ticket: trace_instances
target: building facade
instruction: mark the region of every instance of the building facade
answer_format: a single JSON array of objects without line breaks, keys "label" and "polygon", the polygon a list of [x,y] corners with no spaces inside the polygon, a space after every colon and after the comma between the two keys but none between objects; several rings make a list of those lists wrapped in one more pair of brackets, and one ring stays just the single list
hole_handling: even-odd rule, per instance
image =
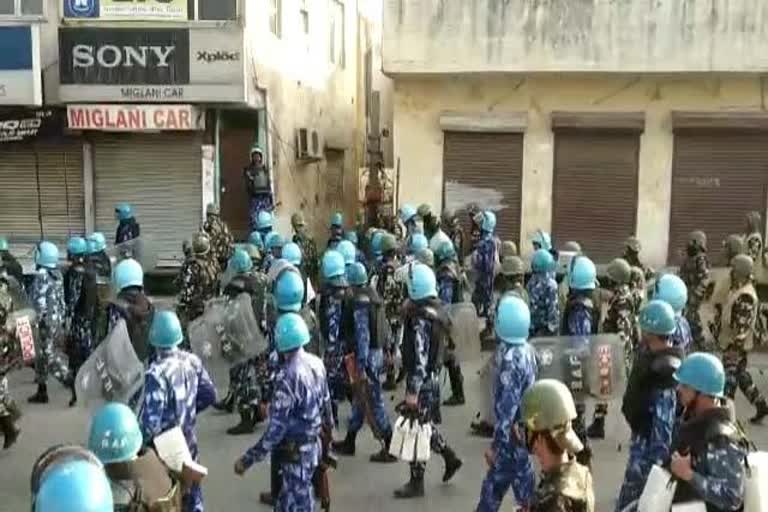
[{"label": "building facade", "polygon": [[622,253],[621,241],[633,233],[641,239],[646,260],[656,265],[675,264],[690,230],[705,229],[715,264],[720,264],[721,242],[727,234],[744,230],[746,213],[756,209],[765,219],[768,189],[768,117],[764,74],[768,66],[765,37],[766,8],[754,3],[729,1],[706,4],[677,0],[609,2],[447,1],[385,0],[383,52],[384,72],[394,79],[394,154],[402,161],[401,202],[427,202],[461,209],[474,202],[496,209],[502,236],[522,243],[523,251],[531,251],[529,240],[538,229],[551,231],[557,243],[578,239],[587,253],[603,263]]}]

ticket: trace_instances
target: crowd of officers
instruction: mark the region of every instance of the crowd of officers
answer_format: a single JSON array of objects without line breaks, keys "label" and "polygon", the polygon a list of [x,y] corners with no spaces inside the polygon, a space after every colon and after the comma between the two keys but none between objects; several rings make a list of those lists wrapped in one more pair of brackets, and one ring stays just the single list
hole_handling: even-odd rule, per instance
[{"label": "crowd of officers", "polygon": [[[142,397],[125,405],[109,403],[93,417],[88,451],[65,445],[42,457],[37,465],[56,466],[44,473],[35,494],[35,511],[111,511],[114,504],[146,511],[159,502],[164,510],[203,511],[203,498],[198,478],[165,472],[150,447],[155,436],[180,425],[193,458],[197,458],[196,416],[209,406],[241,416],[229,435],[252,434],[259,422],[268,422],[260,440],[234,463],[237,475],[270,456],[273,483],[259,498],[277,510],[313,510],[316,496],[324,509],[330,507],[326,470],[335,464],[334,455],[354,456],[358,431],[367,423],[382,448],[369,459],[376,464],[396,462],[389,450],[394,431],[381,394],[405,381],[405,397],[397,411],[432,426],[431,449],[444,458],[444,483],[454,476],[463,463],[441,435],[439,372],[447,369],[452,395],[441,405],[462,406],[465,398],[449,306],[470,300],[484,325],[480,334],[483,347],[494,351],[493,416],[471,424],[474,433],[493,439],[485,457],[489,467],[476,510],[497,511],[510,487],[521,511],[593,511],[590,438],[604,438],[608,403],[597,403],[590,426],[586,427],[584,402],[575,403],[570,389],[556,380],[537,380],[538,361],[528,337],[617,333],[626,341],[629,376],[622,412],[632,430],[630,455],[616,510],[633,510],[653,464],[665,465],[682,483],[675,501],[702,500],[710,510],[738,510],[743,500],[745,436],[722,401],[741,389],[758,410],[752,421],[759,424],[768,411],[747,370],[747,355],[752,346],[759,304],[752,280],[754,257],[762,258],[762,239],[755,232],[729,238],[730,272],[721,282],[710,283],[704,233],[692,232],[681,273],[657,276],[641,262],[639,241],[628,238],[622,257],[612,261],[598,281],[596,267],[575,241],[563,245],[560,252],[572,255],[567,270],[558,276],[558,254],[548,234],[539,231],[534,238],[529,277],[514,243],[496,238],[496,214],[470,206],[468,232],[451,210],[438,215],[428,205],[403,207],[384,227],[345,231],[341,214],[332,215],[326,248],[321,257],[301,214],[292,215],[293,234],[289,241],[274,229],[274,218],[267,209],[253,213],[255,229],[245,244],[237,245],[215,206],[209,204],[201,230],[184,247],[176,312],[156,310],[144,292],[142,265],[125,254],[112,272],[102,234],[69,240],[67,270],[60,274],[58,248],[47,241],[38,244],[29,296],[36,311],[39,339],[35,364],[38,388],[30,403],[48,402],[46,382],[49,372],[72,391],[71,406],[77,402],[73,378],[94,347],[121,320],[125,320],[134,350],[147,369]],[[231,367],[228,393],[217,402],[215,387],[200,359],[189,351],[188,326],[205,314],[207,301],[220,295],[233,298],[247,293],[269,348]],[[0,389],[0,423],[7,449],[17,440],[19,411],[3,380]],[[4,263],[0,277],[0,321],[17,308],[12,290],[18,268],[7,260],[7,244],[0,243]],[[717,312],[710,328],[726,366],[707,351],[699,308],[711,297]],[[409,481],[393,495],[403,499],[424,496],[425,462],[411,462]],[[137,238],[141,232],[129,205],[118,206],[117,245]],[[3,376],[21,363],[10,332],[3,332]],[[332,431],[339,426],[338,405],[348,399],[353,404],[344,439],[332,441]],[[111,281],[117,296],[102,301],[97,288],[105,279]],[[537,459],[544,474],[536,486],[531,454]],[[63,334],[68,362],[56,349]]]}]

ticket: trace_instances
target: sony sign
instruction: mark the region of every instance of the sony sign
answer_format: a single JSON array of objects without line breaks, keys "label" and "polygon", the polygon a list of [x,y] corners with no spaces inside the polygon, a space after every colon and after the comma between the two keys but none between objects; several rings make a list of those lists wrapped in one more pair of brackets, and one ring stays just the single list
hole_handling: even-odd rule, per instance
[{"label": "sony sign", "polygon": [[169,68],[168,59],[175,50],[175,46],[127,46],[105,45],[98,47],[82,44],[74,46],[72,53],[73,68],[90,68],[97,64],[103,68],[128,67],[138,66],[142,67],[155,66],[161,68]]}]

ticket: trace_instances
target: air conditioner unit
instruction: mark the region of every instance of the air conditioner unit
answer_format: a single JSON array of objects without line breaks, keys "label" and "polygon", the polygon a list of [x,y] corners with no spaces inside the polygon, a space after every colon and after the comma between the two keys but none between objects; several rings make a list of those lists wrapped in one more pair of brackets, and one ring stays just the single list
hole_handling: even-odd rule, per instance
[{"label": "air conditioner unit", "polygon": [[308,128],[298,128],[296,131],[296,158],[300,160],[317,160],[322,159],[323,151],[323,143],[322,138],[317,130]]}]

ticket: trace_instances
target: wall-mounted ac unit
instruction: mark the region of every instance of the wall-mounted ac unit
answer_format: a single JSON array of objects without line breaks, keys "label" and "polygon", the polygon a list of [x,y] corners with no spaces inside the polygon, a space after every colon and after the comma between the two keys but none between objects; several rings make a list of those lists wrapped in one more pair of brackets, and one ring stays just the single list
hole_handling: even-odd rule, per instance
[{"label": "wall-mounted ac unit", "polygon": [[317,130],[308,128],[298,128],[296,131],[296,158],[300,160],[317,160],[322,159],[323,153],[323,145],[321,136]]}]

